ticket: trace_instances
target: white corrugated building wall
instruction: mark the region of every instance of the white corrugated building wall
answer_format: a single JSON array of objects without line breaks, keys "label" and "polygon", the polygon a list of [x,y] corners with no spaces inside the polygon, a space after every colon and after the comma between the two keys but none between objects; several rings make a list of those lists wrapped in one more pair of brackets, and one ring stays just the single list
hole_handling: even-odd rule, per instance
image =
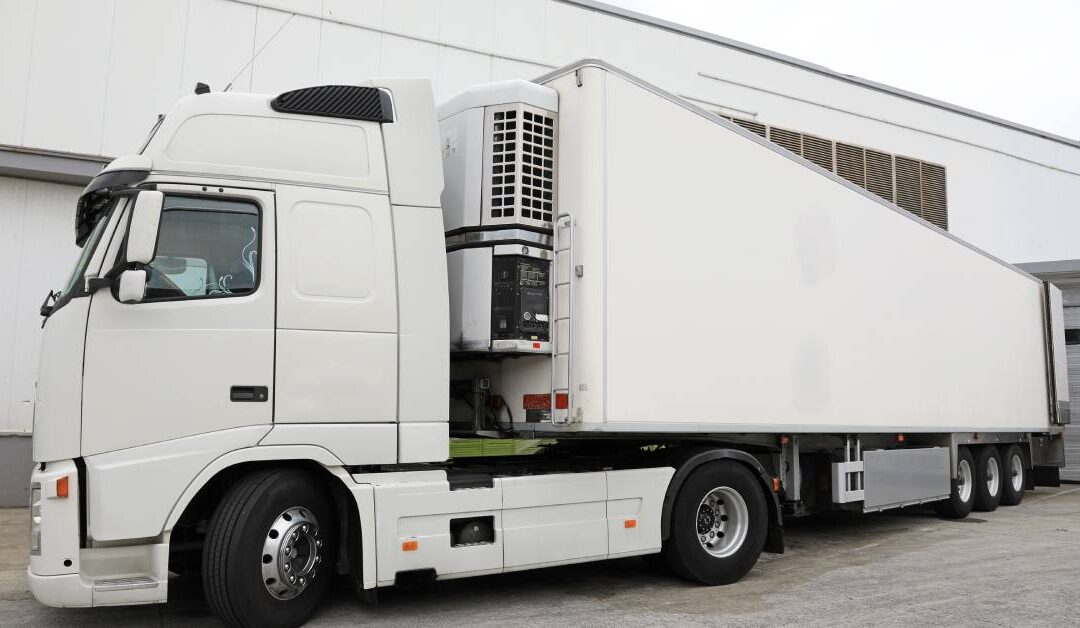
[{"label": "white corrugated building wall", "polygon": [[275,93],[305,85],[354,82],[373,75],[431,77],[440,99],[476,83],[511,78],[530,78],[583,57],[599,57],[717,112],[761,128],[773,140],[830,162],[832,167],[1008,262],[1033,262],[1065,282],[1080,272],[1080,143],[835,72],[802,61],[587,0],[32,0],[3,0],[0,13],[0,215],[0,353],[0,503],[22,503],[32,423],[31,413],[40,328],[37,308],[47,291],[60,285],[78,250],[73,245],[73,207],[81,186],[109,158],[136,151],[157,116],[203,81],[215,89]]}]

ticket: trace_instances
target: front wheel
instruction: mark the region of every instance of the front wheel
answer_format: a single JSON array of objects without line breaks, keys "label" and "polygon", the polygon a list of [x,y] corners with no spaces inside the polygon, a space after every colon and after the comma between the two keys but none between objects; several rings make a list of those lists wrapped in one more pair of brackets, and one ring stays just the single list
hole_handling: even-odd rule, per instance
[{"label": "front wheel", "polygon": [[337,527],[331,500],[317,478],[306,472],[288,469],[255,472],[247,476],[231,488],[218,506],[209,523],[203,557],[203,584],[208,603],[221,620],[232,626],[259,627],[298,626],[309,618],[332,582],[337,546]]},{"label": "front wheel", "polygon": [[691,473],[680,489],[673,505],[670,535],[663,548],[664,557],[673,570],[683,578],[709,585],[720,585],[736,582],[754,566],[764,546],[768,522],[766,497],[758,481],[744,465],[729,459],[704,464]]}]

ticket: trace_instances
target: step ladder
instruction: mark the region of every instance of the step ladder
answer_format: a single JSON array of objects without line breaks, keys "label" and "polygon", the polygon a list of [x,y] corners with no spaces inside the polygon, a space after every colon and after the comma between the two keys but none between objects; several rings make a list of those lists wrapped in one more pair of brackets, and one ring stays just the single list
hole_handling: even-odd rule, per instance
[{"label": "step ladder", "polygon": [[571,381],[573,362],[572,354],[573,344],[572,314],[574,310],[574,278],[582,276],[582,269],[575,264],[573,235],[574,221],[572,214],[563,213],[558,215],[554,225],[552,277],[551,284],[551,323],[549,332],[551,343],[551,420],[554,425],[564,425],[573,421],[574,403]]}]

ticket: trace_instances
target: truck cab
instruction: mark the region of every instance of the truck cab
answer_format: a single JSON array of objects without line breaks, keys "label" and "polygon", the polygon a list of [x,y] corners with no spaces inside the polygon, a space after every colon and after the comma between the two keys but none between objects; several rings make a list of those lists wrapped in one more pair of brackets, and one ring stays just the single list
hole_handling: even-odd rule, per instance
[{"label": "truck cab", "polygon": [[[91,573],[92,558],[96,545],[130,539],[161,539],[172,506],[197,472],[227,452],[274,443],[312,447],[344,464],[389,464],[440,461],[447,459],[448,299],[441,209],[442,171],[430,84],[421,80],[390,80],[358,86],[312,88],[279,95],[203,94],[184,98],[160,121],[139,155],[118,158],[90,183],[78,204],[76,231],[83,253],[56,302],[46,308],[42,366],[35,408],[34,487],[51,495],[57,477],[69,478],[69,499],[35,496],[40,519],[38,551],[31,560],[32,579]],[[74,511],[54,512],[78,504],[86,520],[82,531]],[[142,559],[154,559],[152,543]]]}]

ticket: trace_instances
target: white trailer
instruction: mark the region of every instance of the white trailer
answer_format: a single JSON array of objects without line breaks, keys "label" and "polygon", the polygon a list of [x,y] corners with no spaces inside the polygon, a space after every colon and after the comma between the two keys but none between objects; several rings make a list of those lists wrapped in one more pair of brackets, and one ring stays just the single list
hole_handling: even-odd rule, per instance
[{"label": "white trailer", "polygon": [[76,210],[76,237],[85,252],[66,285],[41,308],[47,322],[35,410],[30,586],[39,601],[62,607],[165,602],[170,576],[201,570],[209,605],[233,625],[295,625],[307,619],[334,577],[346,574],[365,596],[409,577],[452,578],[651,553],[678,575],[707,585],[734,582],[752,568],[761,551],[783,552],[782,517],[836,509],[870,511],[931,502],[945,517],[1019,503],[1024,489],[1055,480],[1068,408],[1060,292],[760,138],[600,61],[583,61],[539,79],[478,86],[436,108],[425,80],[373,79],[360,85],[313,87],[271,96],[208,93],[183,99],[161,120],[139,155],[117,159],[89,184]]}]

